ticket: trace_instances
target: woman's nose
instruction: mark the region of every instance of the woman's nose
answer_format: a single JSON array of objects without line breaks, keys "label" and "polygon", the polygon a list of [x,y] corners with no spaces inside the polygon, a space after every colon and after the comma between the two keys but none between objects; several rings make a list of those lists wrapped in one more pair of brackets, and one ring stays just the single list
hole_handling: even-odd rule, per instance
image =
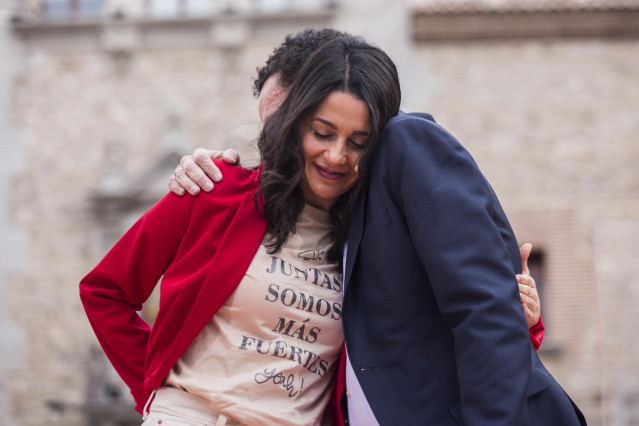
[{"label": "woman's nose", "polygon": [[331,164],[340,165],[346,163],[345,142],[346,141],[338,140],[333,143],[327,148],[327,159]]}]

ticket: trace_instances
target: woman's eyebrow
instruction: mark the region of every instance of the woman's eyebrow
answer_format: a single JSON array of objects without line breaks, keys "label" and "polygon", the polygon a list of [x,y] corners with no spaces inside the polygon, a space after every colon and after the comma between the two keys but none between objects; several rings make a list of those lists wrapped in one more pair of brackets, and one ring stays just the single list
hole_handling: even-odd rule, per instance
[{"label": "woman's eyebrow", "polygon": [[333,123],[325,119],[319,117],[315,117],[311,120],[314,121],[319,121],[324,124],[334,129],[337,129],[337,126]]},{"label": "woman's eyebrow", "polygon": [[[333,123],[327,120],[320,117],[315,117],[311,120],[314,121],[318,121],[334,129],[337,129],[337,126]],[[353,132],[353,134],[365,136],[369,136],[369,132],[367,131],[357,130]]]}]

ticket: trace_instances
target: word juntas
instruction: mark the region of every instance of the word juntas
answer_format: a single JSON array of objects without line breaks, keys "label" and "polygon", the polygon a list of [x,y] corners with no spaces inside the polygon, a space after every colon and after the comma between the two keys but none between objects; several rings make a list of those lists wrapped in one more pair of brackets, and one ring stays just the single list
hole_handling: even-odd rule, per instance
[{"label": "word juntas", "polygon": [[309,268],[301,269],[294,266],[288,262],[276,256],[272,256],[272,262],[270,267],[266,269],[266,273],[275,273],[279,271],[282,274],[286,276],[291,276],[295,275],[295,278],[302,280],[311,284],[326,288],[340,293],[342,289],[342,274],[327,274],[316,268]]}]

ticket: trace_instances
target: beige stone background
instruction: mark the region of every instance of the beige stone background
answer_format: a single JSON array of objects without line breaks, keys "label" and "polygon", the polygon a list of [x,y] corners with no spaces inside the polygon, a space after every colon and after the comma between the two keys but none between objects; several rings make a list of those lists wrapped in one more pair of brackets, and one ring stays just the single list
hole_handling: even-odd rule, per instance
[{"label": "beige stone background", "polygon": [[542,292],[542,312],[547,330],[540,354],[548,368],[578,404],[592,425],[639,425],[639,344],[636,336],[639,281],[634,270],[639,232],[639,3],[634,0],[612,1],[577,0],[526,2],[506,0],[396,1],[247,0],[239,1],[79,1],[19,1],[0,3],[0,425],[124,425],[141,423],[131,409],[128,391],[106,363],[79,302],[77,284],[129,224],[166,191],[166,183],[180,156],[199,146],[238,149],[247,162],[256,161],[252,143],[259,128],[251,76],[285,34],[305,28],[330,26],[361,34],[387,51],[400,68],[404,110],[430,112],[469,149],[499,195],[520,241],[534,243]]}]

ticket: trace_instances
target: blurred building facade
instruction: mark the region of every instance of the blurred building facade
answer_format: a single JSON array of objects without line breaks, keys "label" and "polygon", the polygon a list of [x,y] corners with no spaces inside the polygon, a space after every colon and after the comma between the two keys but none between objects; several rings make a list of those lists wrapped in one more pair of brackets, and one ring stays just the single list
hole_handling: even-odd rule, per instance
[{"label": "blurred building facade", "polygon": [[[77,283],[136,218],[166,191],[166,183],[180,156],[198,146],[239,149],[248,164],[256,163],[253,145],[259,126],[250,78],[285,34],[306,28],[331,26],[363,35],[390,53],[401,73],[404,111],[429,111],[469,149],[499,195],[520,241],[534,243],[533,273],[540,285],[547,334],[540,353],[548,367],[584,411],[591,424],[631,425],[639,423],[639,344],[632,338],[639,322],[632,314],[639,301],[639,280],[633,272],[634,242],[639,233],[639,105],[639,60],[639,0],[452,1],[198,0],[34,0],[20,1],[4,10],[0,46],[10,61],[0,74],[0,131],[2,135],[0,178],[2,250],[0,254],[0,424],[122,425],[139,423],[126,388],[105,360],[78,301]],[[153,320],[152,302],[142,314]]]}]

